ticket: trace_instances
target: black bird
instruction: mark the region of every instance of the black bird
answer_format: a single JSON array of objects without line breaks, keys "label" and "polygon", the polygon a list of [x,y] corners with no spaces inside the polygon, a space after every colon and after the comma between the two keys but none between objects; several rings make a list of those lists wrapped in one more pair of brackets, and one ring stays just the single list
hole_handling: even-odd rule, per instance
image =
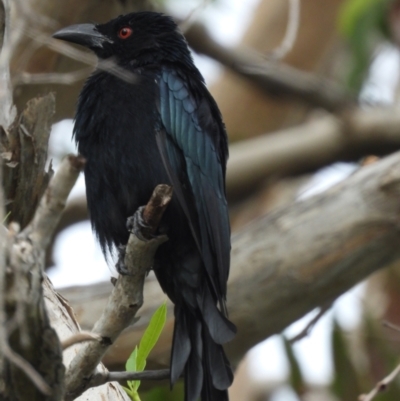
[{"label": "black bird", "polygon": [[[105,71],[98,68],[87,80],[79,97],[73,133],[80,153],[86,158],[85,175],[88,206],[93,228],[105,253],[114,246],[125,245],[128,239],[126,220],[142,205],[146,204],[157,184],[165,183],[174,186],[174,196],[163,217],[159,230],[168,235],[169,240],[159,248],[155,256],[154,271],[161,286],[175,305],[175,323],[171,359],[171,385],[184,373],[186,401],[197,401],[200,396],[203,401],[228,401],[227,389],[232,383],[233,375],[222,345],[234,337],[236,327],[227,319],[225,303],[230,260],[230,228],[225,192],[225,173],[228,154],[227,137],[219,109],[206,87],[202,76],[195,66],[186,41],[171,17],[152,12],[130,13],[100,25],[86,24],[70,26],[55,33],[53,37],[82,45],[92,50],[100,60],[110,59],[118,66],[118,71]],[[121,71],[134,75],[134,82],[125,79]]]}]

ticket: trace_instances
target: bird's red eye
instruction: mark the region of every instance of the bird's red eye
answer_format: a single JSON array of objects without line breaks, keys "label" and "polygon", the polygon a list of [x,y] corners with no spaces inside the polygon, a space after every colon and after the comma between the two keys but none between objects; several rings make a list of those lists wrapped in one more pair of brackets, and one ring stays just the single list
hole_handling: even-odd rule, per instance
[{"label": "bird's red eye", "polygon": [[126,39],[131,36],[132,32],[132,29],[129,27],[124,27],[120,29],[118,33],[119,38],[124,39]]}]

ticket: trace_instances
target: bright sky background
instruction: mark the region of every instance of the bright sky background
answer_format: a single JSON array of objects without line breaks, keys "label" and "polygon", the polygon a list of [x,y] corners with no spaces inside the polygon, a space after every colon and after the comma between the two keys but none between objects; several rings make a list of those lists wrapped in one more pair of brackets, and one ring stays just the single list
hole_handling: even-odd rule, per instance
[{"label": "bright sky background", "polygon": [[[108,280],[112,271],[105,263],[98,244],[94,241],[89,222],[76,224],[60,235],[56,244],[54,258],[57,268],[49,271],[49,275],[56,287],[75,285],[83,285],[102,280]],[[318,323],[309,337],[297,343],[294,348],[296,354],[299,358],[306,380],[315,383],[326,383],[332,378],[332,362],[330,346],[330,335],[333,319],[336,318],[344,329],[353,329],[360,321],[360,314],[362,307],[364,286],[361,284],[338,300],[333,307]],[[195,15],[205,22],[216,39],[227,46],[233,46],[238,43],[250,20],[253,11],[259,0],[219,0]],[[364,98],[375,102],[392,103],[398,75],[400,60],[398,50],[390,46],[384,46],[381,50],[372,67],[370,77],[363,93]],[[271,380],[284,380],[288,372],[288,366],[284,356],[282,341],[277,335],[256,346],[250,353],[250,371],[257,381]],[[338,163],[317,173],[312,179],[299,193],[299,200],[325,190],[346,177],[353,172],[356,167],[350,164]],[[54,126],[50,145],[55,156],[75,151],[75,145],[71,142],[72,120],[65,120]],[[195,56],[196,63],[204,75],[208,83],[217,77],[220,70],[216,63],[204,57]],[[200,2],[189,0],[171,0],[171,9],[181,17],[185,17]],[[315,313],[314,312],[288,327],[284,334],[291,337],[300,332]],[[294,401],[298,399],[286,388],[282,388],[274,397],[273,401]],[[70,196],[73,197],[84,193],[84,180],[82,175]]]}]

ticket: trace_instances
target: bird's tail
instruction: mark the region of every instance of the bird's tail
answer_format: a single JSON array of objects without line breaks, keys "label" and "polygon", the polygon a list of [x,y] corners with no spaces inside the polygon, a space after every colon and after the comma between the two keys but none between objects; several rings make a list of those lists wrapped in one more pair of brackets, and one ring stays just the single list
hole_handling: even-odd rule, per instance
[{"label": "bird's tail", "polygon": [[[220,340],[228,341],[234,336],[235,330],[234,325],[223,316],[214,305],[215,310],[211,318],[221,320],[217,322],[210,322],[210,316],[199,310],[197,315],[184,306],[175,306],[175,324],[171,358],[171,385],[184,373],[185,386],[185,401],[198,401],[201,394],[201,401],[229,401],[227,390],[233,380],[233,375],[229,362],[226,357]],[[217,336],[215,332],[216,327],[222,330]],[[230,332],[229,336],[223,333]],[[213,327],[209,328],[212,323]],[[221,329],[225,324],[225,328]]]}]

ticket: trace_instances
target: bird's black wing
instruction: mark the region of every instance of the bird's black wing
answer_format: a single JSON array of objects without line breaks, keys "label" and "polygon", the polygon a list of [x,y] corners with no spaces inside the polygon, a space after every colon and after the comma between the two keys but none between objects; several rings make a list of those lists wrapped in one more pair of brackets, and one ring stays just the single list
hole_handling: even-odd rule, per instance
[{"label": "bird's black wing", "polygon": [[[157,141],[160,153],[174,188],[176,196],[188,219],[191,229],[204,263],[211,285],[223,308],[226,295],[226,284],[229,272],[230,254],[230,231],[228,211],[225,195],[225,168],[227,155],[226,134],[216,105],[202,82],[191,83],[198,86],[194,88],[175,70],[164,68],[159,78],[160,97],[159,102],[159,111],[161,118],[161,126],[157,135]],[[180,171],[178,166],[185,166],[185,171]]]}]

